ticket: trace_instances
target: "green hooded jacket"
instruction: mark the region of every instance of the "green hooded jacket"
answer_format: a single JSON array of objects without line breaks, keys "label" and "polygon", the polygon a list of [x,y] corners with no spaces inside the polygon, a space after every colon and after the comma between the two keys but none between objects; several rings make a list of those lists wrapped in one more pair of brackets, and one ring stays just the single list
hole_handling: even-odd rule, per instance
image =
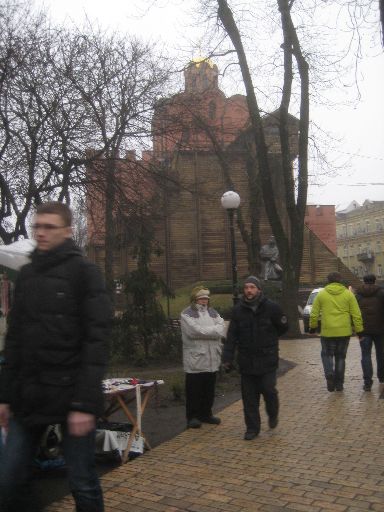
[{"label": "green hooded jacket", "polygon": [[333,282],[325,286],[325,288],[318,293],[313,303],[310,318],[310,328],[316,328],[321,315],[321,330],[320,335],[324,337],[346,337],[352,335],[353,329],[358,334],[363,331],[363,324],[361,312],[354,294],[343,285],[337,282]]}]

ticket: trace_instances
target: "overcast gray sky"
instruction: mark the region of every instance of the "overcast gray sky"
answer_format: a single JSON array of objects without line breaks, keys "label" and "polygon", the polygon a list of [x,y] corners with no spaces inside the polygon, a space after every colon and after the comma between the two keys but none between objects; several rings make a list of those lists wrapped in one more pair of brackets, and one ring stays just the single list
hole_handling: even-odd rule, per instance
[{"label": "overcast gray sky", "polygon": [[[333,204],[341,209],[354,199],[361,203],[366,199],[377,200],[384,200],[384,104],[383,99],[384,77],[384,53],[378,46],[375,57],[365,58],[360,67],[361,78],[359,82],[362,100],[356,106],[339,108],[331,111],[319,108],[313,109],[311,113],[313,119],[325,129],[333,132],[342,140],[332,152],[331,159],[344,167],[333,176],[316,178],[309,188],[308,203],[317,204]],[[159,39],[165,42],[170,51],[176,55],[179,47],[188,48],[185,37],[195,38],[196,28],[191,27],[191,5],[193,0],[174,0],[170,3],[166,0],[157,1],[149,8],[150,3],[137,0],[43,0],[36,0],[36,4],[44,4],[49,10],[54,21],[80,24],[86,12],[90,20],[97,20],[102,27],[118,29],[138,35],[144,39]],[[352,89],[346,88],[345,99],[356,94]],[[186,59],[201,55],[188,54],[187,50]]]}]

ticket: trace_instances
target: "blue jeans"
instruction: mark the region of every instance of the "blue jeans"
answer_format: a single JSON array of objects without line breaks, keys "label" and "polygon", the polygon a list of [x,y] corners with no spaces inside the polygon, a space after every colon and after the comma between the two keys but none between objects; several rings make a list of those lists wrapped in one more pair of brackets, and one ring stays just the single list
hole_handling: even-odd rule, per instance
[{"label": "blue jeans", "polygon": [[336,384],[344,384],[345,362],[350,337],[321,337],[321,347],[322,345],[321,356],[326,379],[333,379]]},{"label": "blue jeans", "polygon": [[[5,444],[0,447],[0,512],[37,512],[42,510],[37,498],[33,493],[30,476],[30,465],[37,451],[41,437],[46,427],[40,427],[27,428],[15,420],[11,420]],[[70,489],[76,504],[76,512],[104,512],[102,491],[99,482],[95,467],[94,455],[95,449],[95,431],[83,437],[70,436],[63,425],[63,440],[64,456],[67,464]]]},{"label": "blue jeans", "polygon": [[384,335],[374,335],[366,334],[360,342],[362,357],[361,362],[363,373],[364,382],[369,385],[372,385],[373,369],[371,355],[373,342],[375,346],[376,359],[377,365],[377,376],[380,382],[384,380]]}]

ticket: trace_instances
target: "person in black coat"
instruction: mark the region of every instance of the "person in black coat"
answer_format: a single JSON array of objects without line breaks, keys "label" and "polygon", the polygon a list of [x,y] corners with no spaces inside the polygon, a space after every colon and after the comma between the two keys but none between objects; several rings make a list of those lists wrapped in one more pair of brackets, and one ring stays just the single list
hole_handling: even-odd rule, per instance
[{"label": "person in black coat", "polygon": [[261,421],[259,412],[260,396],[263,395],[269,420],[269,428],[275,428],[278,423],[279,400],[276,385],[276,374],[279,358],[279,346],[278,337],[286,332],[288,328],[287,318],[282,311],[279,305],[268,299],[263,295],[259,279],[254,276],[249,276],[244,283],[243,297],[238,304],[234,306],[223,353],[223,365],[228,371],[233,364],[235,351],[237,350],[237,360],[241,377],[241,388],[246,428],[244,440],[252,440],[259,434]]},{"label": "person in black coat", "polygon": [[5,362],[0,374],[0,425],[6,436],[0,454],[0,511],[30,512],[40,510],[39,503],[31,496],[28,467],[37,450],[41,437],[49,424],[61,423],[63,432],[64,454],[68,468],[70,487],[75,500],[77,512],[100,512],[104,510],[102,492],[95,469],[94,454],[95,422],[103,409],[102,380],[108,355],[107,340],[111,314],[111,307],[100,272],[96,266],[86,260],[72,240],[71,210],[59,201],[41,204],[37,209],[32,228],[37,246],[31,257],[31,262],[22,268],[16,281],[14,302],[11,310],[8,330],[5,342]]},{"label": "person in black coat", "polygon": [[356,298],[360,308],[363,320],[363,332],[359,335],[362,357],[361,361],[364,381],[363,389],[370,392],[373,382],[373,370],[371,354],[373,343],[375,348],[377,367],[377,377],[380,383],[384,383],[384,289],[375,284],[377,277],[373,274],[369,274],[363,277],[364,284],[356,290]]}]

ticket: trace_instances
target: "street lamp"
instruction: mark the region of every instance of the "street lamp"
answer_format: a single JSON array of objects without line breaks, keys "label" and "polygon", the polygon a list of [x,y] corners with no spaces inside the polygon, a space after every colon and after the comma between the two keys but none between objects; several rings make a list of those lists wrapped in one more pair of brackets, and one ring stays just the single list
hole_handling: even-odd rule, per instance
[{"label": "street lamp", "polygon": [[238,293],[237,270],[236,243],[235,239],[234,226],[234,211],[239,207],[240,203],[240,195],[233,191],[227,191],[222,195],[221,200],[221,204],[223,208],[227,211],[229,219],[230,235],[231,250],[232,272],[232,281],[233,301],[235,305],[238,300]]}]

